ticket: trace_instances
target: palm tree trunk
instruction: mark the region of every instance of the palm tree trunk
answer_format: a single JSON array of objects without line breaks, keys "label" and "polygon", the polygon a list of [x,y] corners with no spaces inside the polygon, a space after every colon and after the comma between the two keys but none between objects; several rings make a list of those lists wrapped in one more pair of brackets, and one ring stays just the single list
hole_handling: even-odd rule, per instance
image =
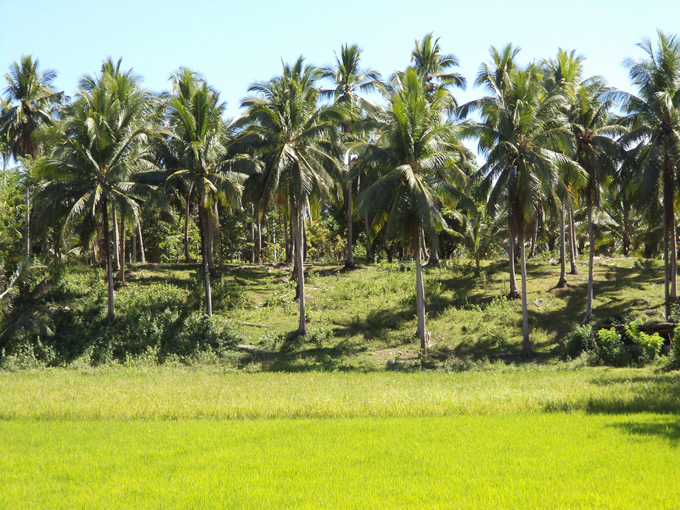
[{"label": "palm tree trunk", "polygon": [[531,246],[530,251],[529,258],[533,258],[535,255],[537,240],[539,228],[539,223],[538,216],[534,221],[533,226],[534,224],[534,226],[531,238]]},{"label": "palm tree trunk", "polygon": [[119,247],[119,236],[117,214],[117,209],[114,202],[112,205],[112,212],[113,234],[113,243],[114,247],[113,256],[113,270],[118,271],[120,266],[119,261],[120,248]]},{"label": "palm tree trunk", "polygon": [[146,264],[146,260],[143,240],[142,233],[141,225],[141,221],[137,221],[137,229],[139,244],[140,256],[140,260],[142,264]]},{"label": "palm tree trunk", "polygon": [[421,251],[420,241],[421,237],[421,230],[419,227],[418,236],[418,241],[415,248],[416,256],[416,295],[417,317],[417,335],[419,336],[421,349],[424,356],[427,356],[427,350],[425,316],[425,303],[423,277]]},{"label": "palm tree trunk", "polygon": [[207,233],[209,221],[207,211],[203,205],[199,201],[199,222],[201,242],[201,247],[202,261],[204,272],[205,311],[206,316],[212,316],[212,311],[211,286],[210,280],[211,276],[208,259],[208,239]]},{"label": "palm tree trunk", "polygon": [[570,274],[574,275],[578,275],[578,269],[576,265],[577,250],[576,243],[575,227],[573,213],[573,209],[570,204],[567,207],[569,221],[570,249],[569,256],[570,254]]},{"label": "palm tree trunk", "polygon": [[136,262],[137,260],[137,236],[136,221],[133,217],[133,225],[131,241],[131,262]]},{"label": "palm tree trunk", "polygon": [[212,278],[218,277],[214,259],[215,219],[214,210],[212,215],[209,210],[205,207],[205,221],[207,226],[206,230],[207,252],[209,270]]},{"label": "palm tree trunk", "polygon": [[438,250],[439,246],[439,239],[436,233],[431,236],[431,248],[428,261],[428,266],[439,266],[439,254]]},{"label": "palm tree trunk", "polygon": [[629,214],[627,209],[624,205],[623,216],[623,231],[622,242],[623,256],[628,257],[630,253],[630,237]]},{"label": "palm tree trunk", "polygon": [[273,262],[276,264],[278,261],[277,241],[276,232],[277,225],[277,221],[280,220],[280,215],[277,215],[275,211],[272,216],[273,216],[271,224],[271,241],[273,252]]},{"label": "palm tree trunk", "polygon": [[674,218],[674,167],[671,159],[668,156],[665,161],[663,178],[664,182],[664,194],[663,198],[664,204],[664,249],[665,271],[665,312],[667,320],[670,316],[671,312],[671,300],[677,299],[677,251]]},{"label": "palm tree trunk", "polygon": [[353,256],[353,207],[352,184],[351,177],[348,182],[347,205],[347,243],[346,247],[347,253],[344,269],[355,269],[355,264]]},{"label": "palm tree trunk", "polygon": [[121,229],[120,256],[119,258],[120,262],[120,266],[119,277],[121,282],[125,284],[125,259],[126,251],[125,240],[126,236],[125,229],[125,211],[121,207]]},{"label": "palm tree trunk", "polygon": [[250,223],[251,229],[251,264],[254,264],[256,260],[256,256],[255,233],[254,209],[252,204],[249,206],[251,218],[251,225]]},{"label": "palm tree trunk", "polygon": [[[107,311],[107,315],[109,322],[114,320],[113,289],[113,275],[112,270],[111,247],[109,233],[108,206],[106,198],[103,198],[103,215],[104,245],[106,261],[107,277],[108,290]],[[113,203],[112,208],[115,212],[115,206]]]},{"label": "palm tree trunk", "polygon": [[586,314],[582,323],[584,325],[589,323],[592,315],[594,284],[594,279],[593,275],[594,267],[594,232],[592,216],[592,191],[589,186],[586,190],[587,198],[588,219],[589,237],[589,257],[588,280],[588,290]]},{"label": "palm tree trunk", "polygon": [[189,250],[189,232],[188,234],[189,226],[190,204],[189,196],[187,196],[186,204],[185,208],[184,229],[184,255],[185,263],[190,263],[191,261]]},{"label": "palm tree trunk", "polygon": [[520,235],[520,247],[521,269],[522,291],[522,312],[523,334],[523,343],[522,356],[526,358],[533,357],[533,352],[529,337],[528,309],[527,304],[527,290],[526,286],[527,282],[525,245],[524,240],[524,232],[522,228]]},{"label": "palm tree trunk", "polygon": [[[291,204],[290,211],[291,216],[290,221],[291,252],[293,266],[291,276],[291,280],[297,281],[299,269],[297,253],[298,249],[297,238],[297,232],[299,228],[297,212],[297,205]],[[299,288],[296,288],[296,292],[295,299],[298,299],[299,295]]]},{"label": "palm tree trunk", "polygon": [[304,205],[294,207],[297,213],[296,216],[295,243],[296,257],[298,268],[298,279],[299,317],[298,335],[306,335],[305,300],[304,271],[303,263],[304,252],[302,244],[304,213]]},{"label": "palm tree trunk", "polygon": [[374,260],[372,250],[372,245],[370,239],[370,224],[369,220],[368,213],[364,213],[364,222],[366,237],[366,247],[365,245],[366,253],[366,262],[371,264]]},{"label": "palm tree trunk", "polygon": [[26,184],[25,191],[25,203],[26,211],[25,216],[26,238],[26,243],[25,247],[26,251],[26,258],[30,261],[32,253],[31,246],[30,218],[30,187]]},{"label": "palm tree trunk", "polygon": [[564,204],[560,208],[560,275],[559,280],[556,286],[558,288],[563,288],[567,286],[566,271],[566,267],[565,224],[565,217]]},{"label": "palm tree trunk", "polygon": [[283,213],[283,221],[284,239],[286,255],[285,258],[285,264],[289,265],[293,262],[292,249],[291,236],[289,235],[288,220],[288,214]]},{"label": "palm tree trunk", "polygon": [[515,299],[521,296],[517,288],[516,278],[515,271],[515,240],[514,233],[510,222],[509,247],[508,251],[509,257],[509,270],[510,288],[508,296],[507,295],[508,299]]},{"label": "palm tree trunk", "polygon": [[259,265],[262,261],[262,228],[261,221],[262,220],[258,219],[257,224],[257,262]]}]

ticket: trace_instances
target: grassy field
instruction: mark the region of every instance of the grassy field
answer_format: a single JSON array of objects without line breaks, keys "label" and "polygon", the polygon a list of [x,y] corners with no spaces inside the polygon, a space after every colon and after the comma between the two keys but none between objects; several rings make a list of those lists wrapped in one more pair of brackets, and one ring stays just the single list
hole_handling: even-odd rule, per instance
[{"label": "grassy field", "polygon": [[536,365],[509,367],[499,364],[488,367],[488,371],[452,373],[394,373],[386,372],[364,373],[224,373],[219,367],[129,368],[74,370],[53,369],[12,373],[0,372],[0,419],[143,420],[326,418],[440,416],[445,415],[526,413],[555,411],[601,413],[628,413],[635,412],[680,413],[680,372],[657,373],[650,369],[620,369],[588,368],[572,370]]},{"label": "grassy field", "polygon": [[676,508],[680,497],[678,453],[680,434],[680,373],[639,369],[574,368],[542,365],[509,366],[497,364],[462,373],[357,373],[257,373],[227,372],[220,366],[60,369],[0,373],[0,508],[414,508]]},{"label": "grassy field", "polygon": [[[228,332],[228,342],[246,343],[264,352],[262,356],[235,350],[220,353],[221,364],[252,370],[370,370],[406,367],[419,362],[419,345],[415,337],[415,272],[412,264],[380,263],[361,267],[348,273],[341,273],[339,265],[315,264],[307,267],[308,337],[295,337],[298,309],[288,268],[269,266],[232,266],[220,268],[220,277],[213,282],[214,317]],[[56,337],[43,337],[59,354],[53,359],[56,364],[70,363],[92,346],[110,345],[119,360],[142,353],[149,347],[159,346],[160,362],[166,359],[165,353],[181,353],[171,360],[193,364],[182,352],[194,352],[200,334],[202,287],[196,265],[161,265],[130,266],[127,284],[117,289],[115,296],[117,320],[112,326],[106,322],[106,291],[102,272],[76,265],[69,267],[60,283],[40,294],[38,307],[48,319],[55,318]],[[443,261],[440,267],[426,269],[427,329],[432,332],[431,365],[456,370],[467,362],[487,359],[519,362],[521,339],[521,302],[503,298],[508,291],[507,262],[501,261],[486,263],[481,278],[473,277],[471,264],[465,260]],[[585,304],[587,267],[580,261],[580,275],[570,275],[567,289],[554,289],[560,271],[554,260],[534,260],[529,263],[528,298],[531,337],[539,362],[554,362],[563,356],[565,338],[583,318]],[[595,297],[593,322],[641,318],[654,321],[663,319],[662,262],[629,258],[613,259],[598,258],[595,267]]]},{"label": "grassy field", "polygon": [[[584,359],[563,360],[565,335],[581,320],[585,297],[585,266],[565,290],[553,289],[559,267],[548,261],[532,261],[528,289],[532,338],[539,356],[531,362],[519,362],[520,307],[502,297],[508,291],[504,262],[486,265],[483,279],[473,278],[467,265],[458,261],[427,270],[428,327],[433,333],[431,370],[422,370],[415,339],[414,272],[408,265],[377,264],[342,274],[337,266],[310,266],[308,284],[311,335],[303,339],[291,335],[297,324],[294,290],[284,269],[270,266],[223,268],[214,288],[216,314],[231,336],[262,350],[254,355],[229,347],[221,352],[197,349],[191,358],[161,357],[153,350],[93,367],[86,347],[91,340],[86,331],[118,338],[133,331],[138,342],[165,338],[155,324],[196,326],[194,310],[200,308],[200,283],[192,266],[132,266],[128,284],[115,292],[119,321],[110,327],[103,323],[105,290],[100,275],[87,268],[71,268],[60,286],[46,292],[40,304],[74,328],[58,341],[69,341],[73,351],[57,367],[15,371],[21,359],[0,374],[0,508],[676,508],[680,500],[678,450],[680,435],[680,372],[662,370],[663,360],[645,368],[587,368]],[[596,265],[595,321],[626,317],[661,318],[663,286],[660,262],[601,258]],[[159,298],[176,304],[173,309],[154,309],[145,316],[132,313]]]},{"label": "grassy field", "polygon": [[678,451],[680,427],[677,417],[645,414],[626,416],[567,414],[535,414],[413,418],[306,419],[301,420],[113,422],[109,421],[0,421],[0,507],[7,508],[499,508],[676,508],[680,497]]}]

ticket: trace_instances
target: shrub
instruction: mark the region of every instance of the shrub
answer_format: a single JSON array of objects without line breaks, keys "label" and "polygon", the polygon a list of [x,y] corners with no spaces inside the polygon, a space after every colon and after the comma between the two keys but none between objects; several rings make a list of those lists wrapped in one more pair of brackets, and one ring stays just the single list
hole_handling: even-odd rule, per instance
[{"label": "shrub", "polygon": [[629,364],[631,360],[631,355],[622,342],[621,337],[613,327],[609,330],[601,329],[597,332],[596,339],[596,351],[597,359],[603,364],[617,366],[625,366]]},{"label": "shrub", "polygon": [[602,365],[625,366],[631,363],[632,358],[622,341],[621,337],[614,328],[609,330],[605,329],[601,329],[595,334],[591,325],[586,325],[577,327],[567,340],[566,348],[568,356],[572,358],[577,358],[583,353],[587,353],[588,364],[593,365]]},{"label": "shrub", "polygon": [[573,358],[577,358],[581,353],[593,351],[595,347],[595,336],[591,325],[580,325],[568,336],[566,344],[566,352],[569,357]]},{"label": "shrub", "polygon": [[650,335],[640,331],[640,327],[643,323],[643,322],[640,318],[630,322],[623,332],[630,342],[640,347],[640,357],[642,361],[645,361],[653,359],[659,354],[663,346],[664,342],[663,338],[657,333]]}]

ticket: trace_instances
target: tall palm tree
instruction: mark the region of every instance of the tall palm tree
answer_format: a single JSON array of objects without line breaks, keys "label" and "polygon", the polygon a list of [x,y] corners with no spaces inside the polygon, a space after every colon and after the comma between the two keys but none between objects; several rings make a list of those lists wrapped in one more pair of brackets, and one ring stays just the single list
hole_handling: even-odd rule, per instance
[{"label": "tall palm tree", "polygon": [[592,78],[585,81],[576,89],[569,115],[569,122],[574,138],[575,153],[573,157],[587,173],[587,183],[584,189],[587,209],[589,244],[588,292],[586,311],[583,324],[587,324],[590,320],[592,313],[594,285],[593,275],[595,246],[594,233],[593,210],[599,200],[600,188],[611,180],[621,159],[619,147],[613,137],[622,134],[622,128],[614,123],[614,118],[608,113],[613,104],[612,99],[606,100],[602,97],[609,90],[600,78]]},{"label": "tall palm tree", "polygon": [[370,157],[389,169],[385,175],[358,195],[356,211],[359,215],[369,210],[377,212],[372,227],[373,234],[385,227],[388,238],[398,238],[405,246],[413,249],[416,262],[416,304],[418,325],[417,332],[423,352],[427,353],[425,314],[425,297],[422,268],[421,245],[423,235],[434,235],[446,225],[437,200],[445,194],[459,199],[463,196],[450,184],[439,177],[438,173],[447,172],[462,177],[457,167],[461,155],[456,143],[455,128],[444,121],[451,106],[451,95],[442,88],[435,89],[430,95],[421,76],[414,69],[410,68],[395,78],[396,86],[393,91],[385,91],[388,106],[380,122],[381,138],[377,144],[361,143],[356,146],[368,152]]},{"label": "tall palm tree", "polygon": [[[561,96],[565,98],[563,113],[567,114],[574,98],[576,88],[581,82],[583,56],[576,55],[575,51],[567,52],[559,48],[557,56],[553,59],[544,60],[542,64],[544,69],[544,86],[548,94]],[[576,274],[574,239],[575,239],[572,218],[574,190],[573,184],[564,175],[562,181],[565,185],[558,190],[558,200],[555,200],[555,207],[560,218],[560,276],[556,287],[562,288],[567,286],[566,269],[565,214],[567,214],[570,226],[569,257],[571,265],[571,273]]]},{"label": "tall palm tree", "polygon": [[[500,113],[506,106],[506,100],[509,88],[513,85],[511,75],[516,68],[515,58],[521,49],[508,44],[499,50],[492,45],[490,50],[491,62],[481,64],[475,80],[475,85],[483,87],[490,95],[478,100],[471,101],[460,108],[459,116],[464,119],[473,111],[486,111],[484,121],[493,133],[501,117]],[[517,234],[512,227],[512,211],[508,209],[508,232],[509,280],[510,286],[508,298],[513,299],[520,297],[520,293],[517,287],[515,268],[516,256],[515,242]],[[480,152],[486,151],[493,145],[495,138],[486,139],[479,139],[479,146]],[[477,137],[478,133],[473,129],[473,136]]]},{"label": "tall palm tree", "polygon": [[647,55],[642,59],[627,59],[624,63],[628,69],[631,80],[638,89],[638,95],[619,91],[612,93],[612,97],[619,100],[627,115],[625,121],[631,129],[622,139],[624,147],[637,153],[643,189],[650,194],[661,180],[663,191],[663,205],[665,280],[665,316],[670,317],[670,301],[677,299],[677,247],[674,214],[675,183],[680,162],[680,43],[675,36],[670,36],[659,31],[656,48],[649,39],[637,44]]},{"label": "tall palm tree", "polygon": [[477,136],[487,160],[480,170],[482,181],[481,190],[490,189],[489,206],[498,208],[501,204],[507,207],[510,230],[519,238],[522,281],[523,339],[522,355],[528,358],[533,355],[529,332],[526,286],[526,263],[525,236],[547,193],[551,193],[560,186],[563,173],[559,168],[567,168],[573,173],[582,175],[582,169],[566,155],[570,147],[570,133],[566,127],[563,96],[549,96],[543,87],[543,70],[532,64],[525,68],[517,68],[508,73],[509,79],[501,101],[497,96],[478,102],[483,122],[471,126],[467,132]]},{"label": "tall palm tree", "polygon": [[[454,112],[458,106],[455,97],[450,91],[450,87],[466,88],[466,80],[463,75],[452,70],[460,65],[455,55],[442,53],[438,38],[434,38],[433,33],[428,33],[421,39],[415,40],[415,47],[411,55],[411,66],[419,75],[424,82],[428,97],[432,96],[436,88],[442,88],[451,93],[450,112]],[[435,234],[429,239],[431,248],[428,265],[439,265],[439,236]]]},{"label": "tall palm tree", "polygon": [[[346,136],[352,133],[352,120],[359,117],[363,108],[373,108],[368,102],[359,95],[360,91],[366,92],[375,90],[376,86],[380,79],[380,73],[371,69],[361,69],[360,64],[361,50],[357,44],[350,45],[344,44],[341,48],[340,56],[335,55],[336,61],[334,65],[321,68],[321,77],[334,80],[335,89],[321,91],[321,97],[327,97],[332,96],[337,104],[343,105],[347,110],[348,115],[342,124],[342,131]],[[353,196],[351,167],[354,155],[348,151],[344,158],[347,180],[347,256],[345,264],[345,269],[353,269],[355,265],[353,255]]]},{"label": "tall palm tree", "polygon": [[193,195],[198,205],[199,226],[201,242],[202,263],[204,271],[205,313],[212,316],[212,305],[210,279],[216,274],[212,258],[217,206],[217,201],[240,206],[240,183],[244,177],[236,168],[238,157],[230,157],[229,146],[229,128],[222,119],[225,105],[219,101],[219,94],[206,83],[197,73],[181,67],[172,77],[172,92],[168,97],[168,128],[161,132],[168,137],[169,150],[174,156],[167,182],[171,184],[175,181],[184,182],[184,188],[189,190],[187,200]]},{"label": "tall palm tree", "polygon": [[[0,118],[0,133],[8,145],[8,152],[16,159],[26,157],[36,157],[38,153],[33,138],[33,133],[40,127],[51,123],[54,109],[63,96],[62,92],[56,92],[51,83],[56,76],[56,72],[51,70],[39,72],[39,61],[28,55],[21,58],[19,63],[13,62],[5,77],[7,84],[4,94],[10,105],[4,109]],[[26,255],[30,260],[31,254],[30,211],[30,188],[27,180],[25,188],[26,200],[25,235]]]},{"label": "tall palm tree", "polygon": [[317,84],[320,74],[316,67],[304,65],[304,60],[301,56],[292,66],[284,64],[282,75],[266,82],[257,82],[249,87],[249,92],[255,94],[242,101],[242,106],[247,107],[247,118],[250,124],[246,131],[247,136],[259,138],[258,154],[263,163],[264,169],[262,195],[273,196],[280,189],[287,190],[293,214],[293,232],[297,267],[298,293],[300,309],[298,335],[306,335],[305,298],[303,256],[303,233],[308,204],[326,195],[333,189],[340,172],[340,164],[334,150],[333,138],[337,127],[345,118],[340,108],[318,105],[319,91]]},{"label": "tall palm tree", "polygon": [[[428,95],[432,95],[437,87],[444,86],[452,86],[464,88],[466,84],[465,77],[456,72],[450,70],[460,65],[455,55],[441,53],[441,49],[439,43],[439,38],[434,38],[432,33],[427,33],[422,40],[416,40],[414,49],[411,56],[411,66],[424,81]],[[455,99],[451,102],[451,107],[457,107]]]},{"label": "tall palm tree", "polygon": [[35,176],[47,181],[37,190],[39,199],[47,203],[65,203],[68,213],[62,230],[68,233],[76,222],[80,222],[86,236],[93,237],[100,227],[103,231],[108,287],[108,319],[113,320],[114,316],[109,211],[117,206],[129,211],[136,218],[138,214],[138,204],[134,197],[138,187],[130,178],[136,168],[147,168],[152,157],[148,147],[148,95],[141,87],[139,78],[129,72],[120,72],[120,59],[116,65],[109,59],[102,66],[101,75],[83,78],[74,102],[64,107],[60,113],[60,120],[43,132],[42,137],[52,148],[50,153],[38,161],[34,168]]}]

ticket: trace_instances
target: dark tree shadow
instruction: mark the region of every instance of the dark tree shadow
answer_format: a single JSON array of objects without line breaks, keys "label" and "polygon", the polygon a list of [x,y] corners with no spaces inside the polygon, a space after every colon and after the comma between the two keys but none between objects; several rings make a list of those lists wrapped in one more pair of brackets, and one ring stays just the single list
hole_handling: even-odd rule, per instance
[{"label": "dark tree shadow", "polygon": [[632,435],[643,436],[656,436],[668,440],[673,447],[677,447],[680,441],[680,417],[676,416],[666,416],[652,423],[631,421],[610,425],[615,428]]}]

